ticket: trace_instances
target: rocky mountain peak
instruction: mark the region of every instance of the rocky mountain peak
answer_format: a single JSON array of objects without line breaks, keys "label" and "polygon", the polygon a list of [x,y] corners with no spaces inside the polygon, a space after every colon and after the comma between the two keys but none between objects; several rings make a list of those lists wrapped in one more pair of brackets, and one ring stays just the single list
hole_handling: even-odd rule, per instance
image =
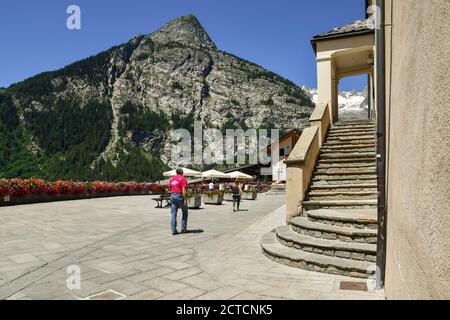
[{"label": "rocky mountain peak", "polygon": [[[195,17],[188,15],[169,22],[159,30],[146,36],[140,35],[123,44],[55,71],[40,74],[0,91],[0,112],[5,103],[9,104],[4,117],[0,114],[0,154],[13,154],[7,164],[0,159],[0,176],[16,177],[20,171],[29,176],[59,179],[120,181],[129,180],[147,181],[160,179],[169,166],[175,166],[171,158],[174,145],[170,133],[175,129],[193,130],[194,121],[201,118],[204,128],[215,128],[224,133],[229,129],[252,129],[279,128],[282,132],[307,126],[313,104],[304,91],[293,83],[255,64],[218,49]],[[31,161],[15,161],[23,158],[26,153]],[[3,119],[9,119],[7,127],[2,123]],[[9,146],[3,153],[2,146]],[[43,155],[36,159],[36,153]],[[28,164],[33,163],[32,169]]]},{"label": "rocky mountain peak", "polygon": [[183,16],[170,21],[163,27],[151,35],[152,39],[158,42],[165,44],[171,42],[179,42],[187,44],[202,46],[216,49],[216,46],[198,20],[194,15],[190,14],[189,15]]}]

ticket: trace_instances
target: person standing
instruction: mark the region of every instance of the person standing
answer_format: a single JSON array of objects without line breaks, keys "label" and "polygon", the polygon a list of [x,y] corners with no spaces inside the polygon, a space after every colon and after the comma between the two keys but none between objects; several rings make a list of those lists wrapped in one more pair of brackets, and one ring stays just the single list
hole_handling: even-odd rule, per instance
[{"label": "person standing", "polygon": [[[239,211],[241,198],[242,192],[242,188],[237,180],[235,183],[236,184],[232,186],[233,204],[233,212]],[[237,210],[236,208],[237,205]]]},{"label": "person standing", "polygon": [[183,169],[176,169],[176,176],[172,177],[169,181],[169,187],[171,195],[170,197],[171,203],[171,223],[172,235],[178,235],[179,233],[177,230],[177,217],[178,209],[181,208],[182,212],[182,226],[181,233],[186,233],[187,231],[188,216],[187,201],[187,179],[183,175]]},{"label": "person standing", "polygon": [[215,187],[214,182],[211,180],[209,184],[209,191],[213,191]]}]

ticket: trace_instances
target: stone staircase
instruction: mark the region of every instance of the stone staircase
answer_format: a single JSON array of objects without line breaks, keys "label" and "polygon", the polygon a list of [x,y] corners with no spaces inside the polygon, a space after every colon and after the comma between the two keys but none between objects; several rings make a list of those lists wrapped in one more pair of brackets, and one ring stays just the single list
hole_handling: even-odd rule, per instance
[{"label": "stone staircase", "polygon": [[281,226],[263,237],[261,244],[263,253],[275,261],[291,266],[308,270],[364,278],[371,276],[375,271],[377,234],[377,187],[375,143],[375,130],[373,122],[346,122],[336,124],[330,129],[319,156],[308,192],[302,204],[303,216],[294,218],[288,226]]},{"label": "stone staircase", "polygon": [[269,195],[285,195],[286,191],[286,186],[285,184],[281,184],[273,183],[270,190],[266,193]]}]

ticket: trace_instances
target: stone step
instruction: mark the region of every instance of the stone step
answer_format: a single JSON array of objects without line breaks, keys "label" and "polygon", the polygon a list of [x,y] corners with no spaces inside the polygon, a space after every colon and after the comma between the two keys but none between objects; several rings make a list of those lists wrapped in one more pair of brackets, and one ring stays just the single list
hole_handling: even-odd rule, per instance
[{"label": "stone step", "polygon": [[343,153],[333,152],[335,153],[325,154],[320,154],[319,157],[321,160],[324,159],[353,159],[368,158],[375,159],[376,154],[375,152],[355,153]]},{"label": "stone step", "polygon": [[333,186],[333,187],[337,185],[351,185],[372,184],[376,184],[378,179],[374,178],[369,178],[365,179],[361,178],[356,178],[358,179],[343,179],[327,180],[313,179],[312,181],[312,185],[319,186]]},{"label": "stone step", "polygon": [[358,133],[362,133],[375,134],[375,128],[354,128],[350,129],[340,128],[332,128],[327,132],[332,133],[353,133],[351,132]]},{"label": "stone step", "polygon": [[355,167],[346,167],[348,168],[342,167],[337,167],[333,168],[329,168],[317,169],[316,170],[313,175],[313,180],[336,180],[343,179],[347,180],[358,179],[376,179],[376,170],[372,167],[365,167],[361,168]]},{"label": "stone step", "polygon": [[376,170],[376,163],[374,162],[372,163],[320,163],[319,162],[315,169],[321,169],[340,168],[347,168],[351,169],[354,168],[372,168]]},{"label": "stone step", "polygon": [[353,130],[366,131],[375,132],[375,127],[371,125],[343,125],[341,126],[334,126],[329,129],[329,131],[335,131],[339,132],[344,131],[355,131]]},{"label": "stone step", "polygon": [[351,184],[333,185],[328,184],[322,185],[312,184],[309,189],[309,191],[325,191],[329,192],[342,191],[377,191],[377,184],[375,183],[369,184],[371,183],[366,183],[368,184]]},{"label": "stone step", "polygon": [[279,242],[275,233],[273,232],[264,235],[261,241],[262,252],[268,257],[277,262],[287,265],[311,271],[324,272],[332,274],[363,278],[367,278],[373,275],[375,271],[375,264],[365,261],[359,261],[348,259],[333,257],[315,253],[310,253],[292,248],[286,247]]},{"label": "stone step", "polygon": [[338,132],[338,133],[333,132],[329,132],[327,136],[327,138],[338,138],[355,137],[359,138],[360,137],[364,138],[367,137],[375,138],[375,135],[372,133],[356,132],[342,133]]},{"label": "stone step", "polygon": [[377,199],[377,191],[347,191],[340,190],[336,191],[312,191],[307,194],[306,197],[307,200],[349,200],[372,199]]},{"label": "stone step", "polygon": [[351,130],[360,131],[371,131],[369,130],[375,131],[375,126],[368,124],[359,124],[357,125],[351,125],[331,126],[329,130],[327,131],[353,131]]},{"label": "stone step", "polygon": [[321,148],[320,153],[322,155],[334,154],[337,153],[342,154],[361,153],[372,153],[376,151],[377,150],[373,147],[359,148],[351,148],[347,149],[343,148],[339,149],[331,149],[327,148],[323,147],[325,148]]},{"label": "stone step", "polygon": [[332,128],[353,127],[362,126],[375,127],[375,122],[373,121],[365,121],[355,122],[357,121],[351,122],[347,121],[345,122],[337,122],[333,124]]},{"label": "stone step", "polygon": [[338,150],[345,149],[359,149],[372,148],[376,148],[376,147],[375,143],[370,143],[372,142],[366,143],[357,144],[347,143],[341,143],[343,142],[333,144],[325,142],[322,146],[322,149]]},{"label": "stone step", "polygon": [[331,240],[323,239],[302,235],[294,231],[289,226],[281,226],[276,229],[275,232],[280,243],[286,246],[307,252],[321,254],[328,256],[342,258],[351,259],[361,261],[376,262],[376,244],[359,243],[345,242],[337,240]]},{"label": "stone step", "polygon": [[[361,138],[355,137],[350,138],[344,137],[346,138],[338,137],[331,137],[326,139],[324,145],[323,143],[322,148],[338,149],[336,147],[340,147],[345,149],[356,148],[361,148],[374,147],[376,146],[375,141],[372,137],[372,139],[361,136]],[[350,145],[350,148],[345,146]],[[335,147],[335,148],[330,148],[330,146]],[[358,145],[358,147],[355,147],[355,145]]]},{"label": "stone step", "polygon": [[358,145],[344,144],[332,145],[328,145],[324,144],[321,148],[321,151],[331,151],[338,152],[341,150],[355,150],[355,152],[362,152],[359,150],[366,149],[371,149],[372,152],[376,150],[376,146],[373,144]]},{"label": "stone step", "polygon": [[307,219],[311,221],[320,223],[340,226],[345,227],[349,227],[359,229],[368,229],[377,230],[378,226],[377,215],[377,209],[325,209],[311,210],[306,212]]},{"label": "stone step", "polygon": [[329,147],[327,148],[334,147],[349,147],[356,146],[354,147],[365,146],[375,146],[375,140],[373,139],[371,140],[366,140],[358,142],[358,141],[332,141],[325,141],[325,144],[324,142],[323,147]]},{"label": "stone step", "polygon": [[376,167],[370,166],[372,167],[344,167],[322,168],[316,168],[315,172],[315,175],[348,175],[369,174],[376,174]]},{"label": "stone step", "polygon": [[359,139],[364,139],[368,137],[375,139],[375,137],[373,134],[361,133],[344,133],[346,134],[338,133],[328,133],[327,138],[328,139],[336,139],[354,137],[354,139],[356,139],[361,138]]},{"label": "stone step", "polygon": [[[350,155],[350,158],[353,157],[357,158],[366,157],[371,157],[367,155],[371,153],[373,158],[375,153],[375,149],[373,148],[368,148],[364,150],[358,150],[354,149],[348,150],[321,150],[320,155],[319,153],[319,158],[325,159],[328,158],[340,158],[339,154],[340,155],[342,155],[346,158],[349,158],[348,155]],[[374,158],[375,162],[376,158]]]},{"label": "stone step", "polygon": [[338,159],[340,158],[332,159],[334,158],[323,159],[319,159],[317,163],[318,165],[325,164],[355,164],[360,163],[367,164],[371,164],[375,163],[376,159],[373,157],[365,157],[361,158],[344,158]]},{"label": "stone step", "polygon": [[[351,242],[375,244],[377,243],[377,230],[365,228],[361,228],[347,227],[328,224],[311,221],[306,217],[295,217],[290,223],[293,230],[298,233],[304,235],[319,238],[330,240],[339,240],[345,242]],[[307,210],[308,212],[312,210]]]},{"label": "stone step", "polygon": [[376,174],[366,173],[368,174],[360,173],[346,173],[342,174],[314,174],[313,177],[313,182],[323,180],[330,182],[330,181],[347,180],[362,180],[373,179],[377,179],[377,175]]},{"label": "stone step", "polygon": [[352,136],[348,136],[350,137],[329,137],[326,139],[326,143],[348,144],[350,143],[353,144],[370,143],[375,144],[375,140],[373,136],[362,136],[358,137]]},{"label": "stone step", "polygon": [[348,132],[346,131],[332,131],[334,130],[328,131],[327,136],[328,137],[338,137],[357,136],[371,136],[374,138],[375,138],[375,134],[372,130],[358,131],[349,130]]},{"label": "stone step", "polygon": [[363,119],[345,120],[335,122],[336,125],[347,124],[375,124],[375,120],[370,118],[366,118],[368,119]]},{"label": "stone step", "polygon": [[318,209],[348,209],[373,208],[377,208],[377,199],[365,199],[363,200],[313,200],[303,201],[302,204],[303,207],[306,211]]}]

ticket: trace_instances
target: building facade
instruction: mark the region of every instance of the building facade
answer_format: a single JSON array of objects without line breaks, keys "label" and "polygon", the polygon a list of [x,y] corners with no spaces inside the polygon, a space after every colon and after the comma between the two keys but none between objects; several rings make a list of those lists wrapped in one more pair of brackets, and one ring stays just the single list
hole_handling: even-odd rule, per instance
[{"label": "building facade", "polygon": [[384,4],[385,22],[385,74],[386,154],[387,244],[385,291],[388,299],[450,299],[450,76],[450,0],[386,0]]},{"label": "building facade", "polygon": [[[264,254],[279,262],[309,270],[362,277],[376,276],[378,288],[384,288],[387,299],[450,299],[450,18],[450,0],[366,0],[367,18],[315,36],[312,40],[317,60],[319,101],[310,119],[311,126],[305,129],[287,160],[286,193],[287,226],[278,227],[275,233],[265,235],[261,243]],[[369,75],[371,118],[362,123],[338,123],[337,89],[340,78],[365,73]],[[369,262],[376,262],[376,268],[373,272],[365,269]],[[370,212],[363,211],[367,207],[372,208]],[[370,227],[377,224],[376,232]],[[374,235],[377,240],[374,248]]]},{"label": "building facade", "polygon": [[287,168],[285,162],[288,158],[297,142],[300,136],[300,130],[293,130],[288,133],[279,139],[279,141],[272,145],[272,150],[279,150],[279,156],[280,157],[276,158],[272,151],[272,182],[278,183],[282,183],[286,182],[286,170]]}]

